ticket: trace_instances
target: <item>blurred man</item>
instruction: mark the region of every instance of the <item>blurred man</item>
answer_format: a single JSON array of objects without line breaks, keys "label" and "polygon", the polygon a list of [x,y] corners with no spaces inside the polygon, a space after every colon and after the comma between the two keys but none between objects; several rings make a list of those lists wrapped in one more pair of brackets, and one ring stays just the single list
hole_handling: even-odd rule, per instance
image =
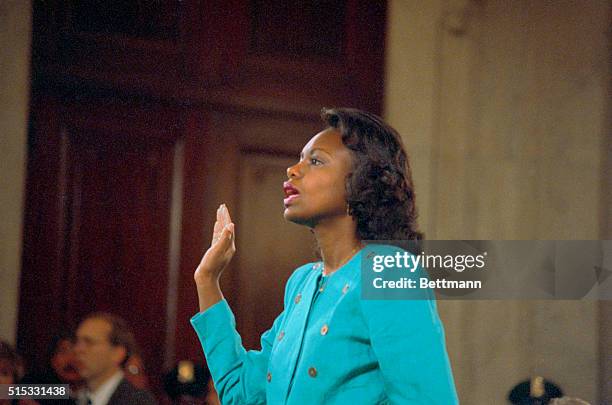
[{"label": "blurred man", "polygon": [[125,321],[118,317],[107,313],[95,313],[83,320],[77,329],[75,351],[77,358],[77,367],[86,384],[86,388],[81,394],[78,404],[87,405],[130,405],[135,404],[152,405],[157,403],[153,396],[146,390],[135,388],[124,378],[123,367],[135,346],[134,338]]}]

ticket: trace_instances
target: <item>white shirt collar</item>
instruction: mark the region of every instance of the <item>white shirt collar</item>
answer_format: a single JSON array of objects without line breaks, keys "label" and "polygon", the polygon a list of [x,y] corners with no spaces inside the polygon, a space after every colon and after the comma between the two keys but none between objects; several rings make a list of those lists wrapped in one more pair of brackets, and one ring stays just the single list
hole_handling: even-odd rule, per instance
[{"label": "white shirt collar", "polygon": [[[88,390],[84,390],[84,396],[90,398],[92,405],[106,405],[117,388],[121,382],[124,376],[123,372],[120,370],[116,373],[99,387],[94,393]],[[86,397],[85,400],[86,403]]]}]

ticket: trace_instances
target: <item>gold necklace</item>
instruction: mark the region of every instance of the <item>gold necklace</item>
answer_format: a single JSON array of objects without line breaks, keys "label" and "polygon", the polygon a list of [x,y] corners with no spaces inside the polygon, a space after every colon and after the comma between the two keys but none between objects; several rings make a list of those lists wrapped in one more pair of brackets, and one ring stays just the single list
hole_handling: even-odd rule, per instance
[{"label": "gold necklace", "polygon": [[323,270],[323,275],[327,276],[334,273],[334,272],[340,268],[350,260],[354,255],[354,254],[362,248],[361,243],[356,247],[348,254],[346,258],[342,260],[340,264],[330,273],[326,273],[326,267],[324,263]]}]

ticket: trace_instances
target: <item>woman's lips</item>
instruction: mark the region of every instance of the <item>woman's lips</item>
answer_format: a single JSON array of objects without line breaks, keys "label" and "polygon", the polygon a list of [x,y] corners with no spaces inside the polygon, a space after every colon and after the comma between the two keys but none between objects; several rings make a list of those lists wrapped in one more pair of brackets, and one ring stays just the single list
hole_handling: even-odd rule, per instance
[{"label": "woman's lips", "polygon": [[299,198],[299,194],[293,194],[287,197],[283,200],[285,207],[290,206],[288,205],[292,204],[295,199]]},{"label": "woman's lips", "polygon": [[283,185],[283,189],[285,194],[284,204],[286,207],[292,203],[295,199],[299,197],[299,190],[289,182],[285,182]]}]

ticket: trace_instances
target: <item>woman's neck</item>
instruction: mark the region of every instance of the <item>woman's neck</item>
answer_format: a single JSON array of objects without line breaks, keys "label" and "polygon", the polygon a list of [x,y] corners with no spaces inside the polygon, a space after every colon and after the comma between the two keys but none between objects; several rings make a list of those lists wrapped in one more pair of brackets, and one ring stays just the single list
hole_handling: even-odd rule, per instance
[{"label": "woman's neck", "polygon": [[361,243],[356,234],[356,224],[352,217],[347,216],[326,221],[325,223],[320,223],[315,226],[314,231],[324,264],[326,274],[330,274],[346,263],[361,247]]}]

